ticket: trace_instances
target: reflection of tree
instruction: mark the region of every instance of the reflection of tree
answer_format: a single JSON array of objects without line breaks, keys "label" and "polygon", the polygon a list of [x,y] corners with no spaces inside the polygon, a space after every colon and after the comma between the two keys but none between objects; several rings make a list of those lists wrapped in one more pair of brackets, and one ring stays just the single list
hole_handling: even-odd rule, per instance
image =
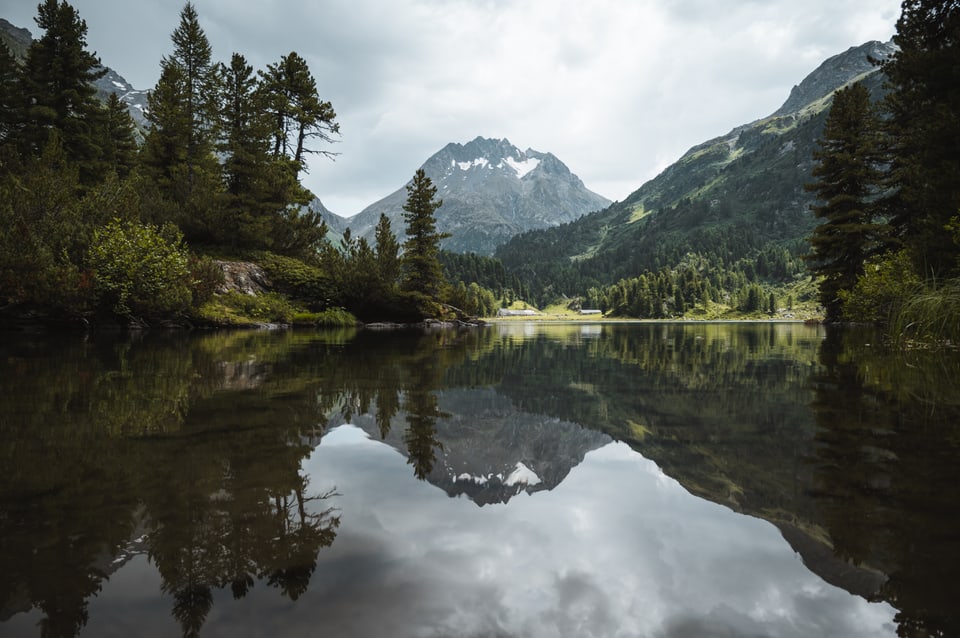
[{"label": "reflection of tree", "polygon": [[[816,439],[814,493],[838,556],[878,568],[889,576],[878,595],[898,608],[898,635],[906,638],[960,635],[960,613],[956,606],[955,594],[960,578],[960,557],[957,550],[960,527],[955,505],[960,499],[960,469],[956,464],[959,415],[956,379],[941,381],[935,387],[909,389],[909,379],[922,378],[916,370],[900,369],[920,364],[927,368],[944,369],[938,361],[922,362],[922,353],[914,353],[909,365],[899,353],[884,352],[875,339],[864,339],[861,332],[831,331],[821,347],[820,358],[823,372],[816,382],[816,398],[813,404],[818,426]],[[943,399],[934,407],[924,399],[934,392]],[[892,377],[906,383],[891,386]],[[952,395],[944,389],[952,383]]]},{"label": "reflection of tree", "polygon": [[[234,597],[244,597],[260,583],[293,600],[303,595],[317,566],[318,552],[334,541],[339,520],[325,488],[313,493],[300,468],[329,418],[373,411],[383,437],[402,413],[407,425],[403,438],[414,473],[423,479],[433,469],[439,455],[439,393],[446,388],[494,387],[521,410],[581,423],[625,440],[697,494],[776,521],[828,524],[839,554],[891,575],[882,595],[901,609],[901,626],[958,633],[950,597],[960,571],[955,550],[960,471],[955,468],[958,410],[947,379],[931,396],[928,382],[873,349],[849,341],[824,344],[818,369],[814,333],[800,327],[651,326],[609,327],[587,339],[574,335],[514,342],[489,331],[425,334],[419,331],[332,337],[327,333],[220,333],[198,337],[166,336],[134,342],[0,343],[0,357],[9,367],[0,396],[0,559],[7,576],[0,583],[0,604],[12,610],[19,599],[43,610],[47,635],[75,635],[86,621],[86,601],[97,592],[119,550],[145,525],[149,549],[184,634],[200,632],[218,589],[229,587]],[[815,464],[801,465],[814,435],[810,404],[817,416]],[[808,472],[815,472],[816,512],[803,487]]]},{"label": "reflection of tree", "polygon": [[436,458],[436,450],[443,447],[436,434],[436,419],[441,416],[438,406],[436,395],[428,389],[413,387],[406,393],[404,407],[407,413],[408,426],[403,438],[407,448],[408,456],[408,463],[413,466],[416,476],[421,479],[425,479],[432,471]]},{"label": "reflection of tree", "polygon": [[446,416],[440,411],[436,392],[442,387],[442,375],[449,366],[451,350],[445,349],[447,335],[441,333],[425,335],[420,341],[413,357],[407,361],[408,375],[409,382],[405,390],[403,408],[407,415],[407,428],[403,437],[408,452],[408,463],[414,467],[415,476],[420,479],[426,479],[433,469],[438,449],[442,449],[442,444],[437,435],[436,425],[437,419]]},{"label": "reflection of tree", "polygon": [[[162,444],[150,444],[157,468],[151,477],[154,484],[145,493],[146,512],[150,520],[150,555],[162,577],[164,590],[175,598],[174,613],[186,636],[198,631],[210,609],[212,590],[229,586],[235,598],[245,595],[261,579],[294,601],[305,592],[314,571],[319,550],[333,543],[340,518],[329,508],[319,509],[320,502],[333,496],[333,492],[310,495],[308,478],[299,473],[300,463],[312,448],[303,442],[301,428],[270,421],[269,425],[258,424],[265,417],[260,398],[255,394],[212,398],[196,403],[185,424],[191,437],[171,437]],[[312,410],[310,394],[296,399],[285,395],[276,407],[281,414]],[[230,401],[234,409],[227,409],[220,401]],[[231,421],[219,423],[222,414]]]},{"label": "reflection of tree", "polygon": [[258,336],[229,341],[218,335],[193,340],[181,336],[132,341],[104,340],[34,343],[26,339],[0,343],[0,355],[18,374],[5,378],[0,406],[0,453],[0,538],[0,562],[6,569],[0,584],[0,602],[5,614],[35,606],[45,613],[40,625],[45,636],[75,636],[87,622],[87,602],[112,570],[109,565],[132,538],[137,525],[146,525],[148,552],[163,578],[163,590],[172,597],[172,611],[186,635],[197,635],[211,608],[214,590],[229,585],[235,596],[243,596],[261,579],[294,600],[305,591],[321,548],[332,544],[340,518],[319,503],[334,494],[311,494],[306,477],[299,473],[300,462],[311,452],[316,425],[322,418],[308,373],[283,367],[292,348]]},{"label": "reflection of tree", "polygon": [[382,439],[386,439],[392,426],[392,420],[400,410],[400,404],[398,392],[390,388],[384,388],[377,394],[376,407],[376,422]]}]

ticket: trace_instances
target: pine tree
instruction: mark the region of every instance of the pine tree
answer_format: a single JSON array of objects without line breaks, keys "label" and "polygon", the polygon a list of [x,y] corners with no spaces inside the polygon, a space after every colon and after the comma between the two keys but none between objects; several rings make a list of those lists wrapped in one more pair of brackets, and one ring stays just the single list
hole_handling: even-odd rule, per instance
[{"label": "pine tree", "polygon": [[160,80],[149,96],[148,120],[151,124],[143,152],[143,162],[147,175],[156,181],[162,192],[180,207],[179,219],[175,219],[189,241],[216,241],[219,237],[220,220],[217,205],[221,188],[218,163],[213,153],[217,124],[217,103],[218,87],[215,69],[211,61],[211,47],[199,23],[196,8],[188,1],[180,13],[180,24],[173,34],[174,53],[162,59]]},{"label": "pine tree", "polygon": [[892,180],[896,195],[890,202],[892,221],[923,272],[937,276],[955,273],[960,250],[950,234],[943,229],[960,211],[960,105],[957,71],[960,66],[960,4],[954,0],[904,0],[894,40],[901,50],[883,66],[891,89],[885,104],[891,115],[889,126],[892,146]]},{"label": "pine tree", "polygon": [[266,73],[261,73],[262,88],[268,97],[267,108],[273,120],[273,151],[275,158],[286,157],[292,160],[297,174],[305,168],[306,155],[314,152],[330,157],[336,154],[328,150],[309,148],[308,141],[314,138],[326,143],[333,142],[333,136],[339,133],[339,124],[335,123],[336,114],[330,102],[323,101],[319,97],[315,81],[305,60],[294,51],[282,58],[278,64],[268,65]]},{"label": "pine tree", "polygon": [[121,177],[127,177],[136,165],[138,148],[135,136],[135,125],[126,105],[115,94],[111,92],[106,103],[101,142],[103,150],[103,161],[106,167]]},{"label": "pine tree", "polygon": [[392,231],[390,219],[382,213],[375,230],[375,251],[380,279],[386,289],[392,289],[397,283],[400,271],[399,250],[399,243],[395,235]]},{"label": "pine tree", "polygon": [[882,249],[884,245],[885,227],[876,223],[874,202],[880,180],[877,134],[879,123],[867,89],[860,82],[835,93],[822,136],[814,156],[816,163],[812,174],[817,180],[806,188],[815,193],[819,203],[812,207],[814,215],[821,221],[810,238],[811,254],[807,256],[810,270],[820,277],[819,296],[829,322],[842,319],[840,292],[852,289],[862,274],[865,260]]},{"label": "pine tree", "polygon": [[402,288],[434,298],[438,297],[444,283],[442,267],[439,259],[440,241],[449,235],[437,232],[436,225],[435,212],[442,204],[442,200],[434,200],[437,190],[423,169],[418,169],[411,183],[407,185],[408,198],[403,207],[407,239],[404,244],[404,252],[401,259],[402,271]]},{"label": "pine tree", "polygon": [[269,152],[270,144],[270,131],[257,88],[257,80],[252,67],[241,54],[234,53],[229,67],[221,66],[221,84],[223,88],[220,127],[222,135],[218,149],[223,161],[222,168],[225,191],[225,224],[223,240],[233,245],[269,247],[270,227],[278,212],[286,207],[288,202],[270,187],[268,176],[272,162]]},{"label": "pine tree", "polygon": [[162,58],[160,80],[150,95],[147,117],[151,124],[150,136],[158,136],[156,141],[148,139],[149,162],[171,174],[181,167],[185,170],[187,191],[192,187],[195,173],[201,165],[208,167],[213,148],[216,114],[215,92],[217,87],[209,42],[199,24],[196,10],[189,1],[181,11],[179,25],[171,37],[174,44],[174,54]]},{"label": "pine tree", "polygon": [[186,131],[186,159],[188,170],[193,171],[195,166],[205,160],[212,150],[215,133],[217,87],[214,66],[212,62],[212,49],[206,36],[199,24],[198,14],[192,3],[187,2],[180,13],[181,23],[171,36],[174,46],[173,56],[162,59],[161,68],[176,66],[181,70],[182,83],[180,87],[184,116],[189,125]]},{"label": "pine tree", "polygon": [[49,142],[51,131],[57,131],[68,161],[76,163],[79,169],[81,184],[90,185],[102,178],[105,169],[100,162],[101,150],[97,136],[97,123],[102,121],[103,108],[97,98],[93,82],[106,73],[96,56],[86,50],[87,25],[70,4],[54,0],[45,0],[38,8],[37,26],[45,33],[29,47],[20,77],[19,97],[21,101],[22,127],[17,133],[20,151],[29,156],[38,156]]},{"label": "pine tree", "polygon": [[[18,81],[19,83],[20,66],[18,62],[5,44],[0,41],[0,146],[5,145],[14,134],[20,118],[22,102],[19,98]],[[0,164],[0,171],[4,170],[2,164]],[[0,157],[0,162],[3,162],[3,157]]]}]

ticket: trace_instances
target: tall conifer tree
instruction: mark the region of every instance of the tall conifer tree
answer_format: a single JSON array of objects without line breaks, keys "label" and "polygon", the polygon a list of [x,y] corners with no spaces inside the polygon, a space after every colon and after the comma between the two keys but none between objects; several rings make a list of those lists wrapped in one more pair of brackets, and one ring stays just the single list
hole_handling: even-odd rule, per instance
[{"label": "tall conifer tree", "polygon": [[91,185],[103,177],[104,168],[100,161],[101,151],[96,124],[101,121],[104,110],[97,98],[93,82],[106,74],[95,55],[86,50],[87,25],[70,4],[54,0],[45,0],[38,8],[37,26],[45,33],[29,47],[20,77],[19,96],[21,101],[22,127],[17,135],[21,152],[31,156],[38,156],[49,142],[51,130],[56,130],[68,161],[76,163],[82,184]]},{"label": "tall conifer tree", "polygon": [[375,247],[376,257],[380,279],[387,290],[392,289],[397,283],[400,271],[399,250],[400,246],[395,235],[392,230],[390,220],[385,214],[381,214],[375,230]]},{"label": "tall conifer tree", "polygon": [[863,271],[865,260],[882,248],[884,226],[874,223],[875,211],[874,204],[880,179],[879,169],[878,120],[867,89],[860,82],[835,93],[818,148],[814,153],[815,165],[813,175],[817,180],[807,187],[817,195],[818,203],[812,207],[814,214],[822,222],[815,229],[810,240],[812,252],[807,258],[812,272],[822,277],[819,288],[820,300],[825,309],[827,321],[841,320],[841,291],[851,290]]},{"label": "tall conifer tree", "polygon": [[407,185],[408,198],[403,207],[407,239],[404,244],[404,252],[402,256],[402,286],[405,290],[417,292],[436,299],[440,293],[444,283],[442,266],[439,259],[440,241],[449,235],[436,231],[435,211],[442,205],[443,201],[434,199],[437,191],[430,178],[426,176],[423,169],[418,169],[411,183]]},{"label": "tall conifer tree", "polygon": [[262,76],[263,89],[268,96],[267,107],[273,119],[274,157],[287,157],[292,161],[297,173],[304,170],[307,154],[318,153],[329,157],[336,154],[328,150],[309,147],[309,141],[314,138],[328,144],[334,140],[333,136],[339,133],[339,124],[335,122],[336,114],[331,103],[320,99],[315,81],[305,60],[294,51],[283,57],[279,63],[270,65]]},{"label": "tall conifer tree", "polygon": [[959,248],[945,227],[960,211],[960,79],[960,4],[955,0],[904,0],[894,40],[901,50],[883,66],[891,89],[885,104],[891,115],[889,124],[892,146],[892,184],[896,195],[891,201],[892,222],[902,235],[920,270],[927,275],[940,276],[957,273]]},{"label": "tall conifer tree", "polygon": [[271,169],[270,144],[270,130],[257,87],[257,79],[253,69],[242,55],[234,53],[229,67],[224,66],[221,70],[222,100],[220,129],[222,133],[219,150],[221,156],[225,193],[225,230],[229,243],[245,246],[265,243],[269,235],[271,217],[286,206],[287,202],[281,201],[276,192],[271,192],[267,173]]},{"label": "tall conifer tree", "polygon": [[219,215],[216,208],[220,186],[219,167],[213,151],[217,130],[217,102],[218,90],[216,69],[211,61],[211,47],[199,23],[197,11],[188,1],[180,13],[180,24],[172,35],[174,53],[161,59],[161,77],[149,97],[148,119],[151,124],[143,152],[143,162],[149,176],[156,180],[163,193],[180,207],[180,217],[177,221],[188,240],[215,241],[219,238]]},{"label": "tall conifer tree", "polygon": [[119,177],[126,177],[134,169],[138,149],[135,134],[135,125],[127,107],[118,97],[115,93],[111,93],[107,100],[103,122],[101,142],[103,151],[103,160],[106,167],[110,170],[116,172]]},{"label": "tall conifer tree", "polygon": [[[20,65],[8,48],[4,43],[0,41],[0,145],[4,145],[12,138],[20,120],[23,104],[19,97],[18,83],[19,79]],[[0,157],[0,163],[4,158]]]}]

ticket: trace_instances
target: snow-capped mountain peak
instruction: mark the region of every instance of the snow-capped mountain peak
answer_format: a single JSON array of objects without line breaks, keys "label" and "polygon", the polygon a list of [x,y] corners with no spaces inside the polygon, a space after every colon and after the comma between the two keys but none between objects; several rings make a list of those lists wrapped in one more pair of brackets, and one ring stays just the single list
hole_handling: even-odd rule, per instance
[{"label": "snow-capped mountain peak", "polygon": [[[422,167],[445,203],[437,212],[437,230],[450,234],[443,247],[453,251],[491,254],[495,248],[517,234],[529,230],[549,227],[572,221],[587,213],[607,207],[610,201],[588,190],[583,183],[566,165],[553,155],[531,149],[521,150],[508,140],[478,137],[464,144],[449,143],[427,160]],[[404,187],[350,218],[349,225],[354,234],[370,238],[381,213],[387,214],[395,228],[402,228],[402,206],[408,196]]]}]

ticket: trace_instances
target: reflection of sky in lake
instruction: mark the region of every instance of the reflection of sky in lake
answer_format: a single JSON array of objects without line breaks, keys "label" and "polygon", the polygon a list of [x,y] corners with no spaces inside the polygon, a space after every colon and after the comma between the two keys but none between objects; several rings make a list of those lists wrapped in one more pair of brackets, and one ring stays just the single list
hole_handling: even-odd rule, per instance
[{"label": "reflection of sky in lake", "polygon": [[[895,636],[890,605],[870,603],[827,584],[807,570],[774,526],[689,495],[682,487],[623,444],[611,444],[593,452],[552,492],[518,495],[507,504],[479,507],[464,498],[452,499],[430,483],[417,481],[402,454],[368,438],[357,427],[343,426],[328,434],[304,466],[315,492],[336,486],[342,523],[332,547],[321,551],[310,589],[295,604],[261,584],[240,601],[231,601],[228,590],[219,592],[201,635],[220,636],[332,635],[337,636],[641,636],[657,638],[760,636],[793,637],[855,637]],[[172,635],[178,633],[170,613],[171,599],[158,596],[159,580],[144,558],[139,556],[104,584],[102,595],[91,600],[89,635]]]}]

